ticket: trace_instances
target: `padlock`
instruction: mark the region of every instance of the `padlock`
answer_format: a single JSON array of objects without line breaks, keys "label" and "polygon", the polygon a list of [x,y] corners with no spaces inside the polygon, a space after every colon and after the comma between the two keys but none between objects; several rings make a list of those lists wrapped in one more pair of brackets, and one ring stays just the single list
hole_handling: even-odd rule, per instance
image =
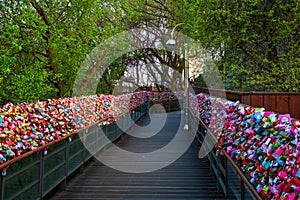
[{"label": "padlock", "polygon": [[219,156],[220,152],[220,149],[217,149],[216,152],[216,156]]}]

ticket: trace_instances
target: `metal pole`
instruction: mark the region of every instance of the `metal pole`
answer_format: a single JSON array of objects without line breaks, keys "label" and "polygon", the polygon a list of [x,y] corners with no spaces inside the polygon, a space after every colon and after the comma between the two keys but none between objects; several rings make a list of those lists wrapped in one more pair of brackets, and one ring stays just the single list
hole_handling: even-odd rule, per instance
[{"label": "metal pole", "polygon": [[184,57],[185,61],[184,62],[185,82],[185,121],[184,130],[188,130],[189,128],[188,123],[188,119],[189,103],[189,83],[188,79],[189,75],[189,66],[187,48],[187,44],[185,41],[184,48]]}]

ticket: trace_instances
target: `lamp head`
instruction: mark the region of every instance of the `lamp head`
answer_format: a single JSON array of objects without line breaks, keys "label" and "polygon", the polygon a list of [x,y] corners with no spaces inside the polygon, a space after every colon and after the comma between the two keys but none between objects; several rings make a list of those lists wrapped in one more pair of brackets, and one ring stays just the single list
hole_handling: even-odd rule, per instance
[{"label": "lamp head", "polygon": [[166,43],[167,48],[172,50],[175,49],[176,43],[175,39],[171,39],[173,38],[169,39]]}]

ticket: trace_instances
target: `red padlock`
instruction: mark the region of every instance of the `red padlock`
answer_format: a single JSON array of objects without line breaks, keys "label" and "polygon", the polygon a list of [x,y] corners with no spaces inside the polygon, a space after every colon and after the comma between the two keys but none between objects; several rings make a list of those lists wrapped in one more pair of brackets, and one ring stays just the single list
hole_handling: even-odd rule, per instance
[{"label": "red padlock", "polygon": [[284,187],[283,190],[285,193],[289,193],[291,190],[291,183],[287,183]]},{"label": "red padlock", "polygon": [[285,168],[285,169],[287,173],[288,174],[292,175],[293,171],[292,167],[288,166]]},{"label": "red padlock", "polygon": [[296,163],[296,165],[300,164],[300,157],[298,157]]},{"label": "red padlock", "polygon": [[299,185],[300,187],[300,179],[296,177],[294,177],[293,179],[292,177],[291,183],[294,185],[298,187]]},{"label": "red padlock", "polygon": [[293,120],[292,123],[292,125],[296,127],[300,127],[300,120]]}]

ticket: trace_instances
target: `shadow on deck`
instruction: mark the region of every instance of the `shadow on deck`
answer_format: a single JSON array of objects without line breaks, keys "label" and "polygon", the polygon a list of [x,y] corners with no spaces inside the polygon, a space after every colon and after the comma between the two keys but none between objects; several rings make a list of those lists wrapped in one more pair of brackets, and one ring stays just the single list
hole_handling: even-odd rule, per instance
[{"label": "shadow on deck", "polygon": [[[198,159],[198,153],[199,147],[193,142],[182,156],[170,165],[161,169],[152,172],[144,173],[133,173],[123,172],[111,168],[103,164],[99,161],[94,161],[84,169],[82,173],[76,177],[66,186],[65,190],[59,192],[51,199],[62,199],[66,200],[71,199],[225,199],[223,193],[217,190],[217,181],[210,169],[209,162],[205,159]],[[158,126],[147,127],[147,125],[152,124],[162,123],[163,119],[162,114],[152,114],[151,117],[145,117],[140,120],[132,127],[127,132],[131,134],[125,134],[114,144],[122,149],[137,153],[142,153],[151,152],[162,148],[171,142],[178,130],[183,130],[180,126],[180,112],[172,112],[167,114],[166,122],[162,129]],[[138,163],[122,160],[122,156],[118,154],[112,146],[98,155],[116,165],[126,165],[127,168],[136,167]],[[159,165],[167,160],[166,159],[154,160],[149,159],[148,162],[144,162],[145,167]],[[179,131],[182,137],[189,132]],[[158,134],[150,135],[157,130]],[[152,137],[146,138],[147,135]]]}]

